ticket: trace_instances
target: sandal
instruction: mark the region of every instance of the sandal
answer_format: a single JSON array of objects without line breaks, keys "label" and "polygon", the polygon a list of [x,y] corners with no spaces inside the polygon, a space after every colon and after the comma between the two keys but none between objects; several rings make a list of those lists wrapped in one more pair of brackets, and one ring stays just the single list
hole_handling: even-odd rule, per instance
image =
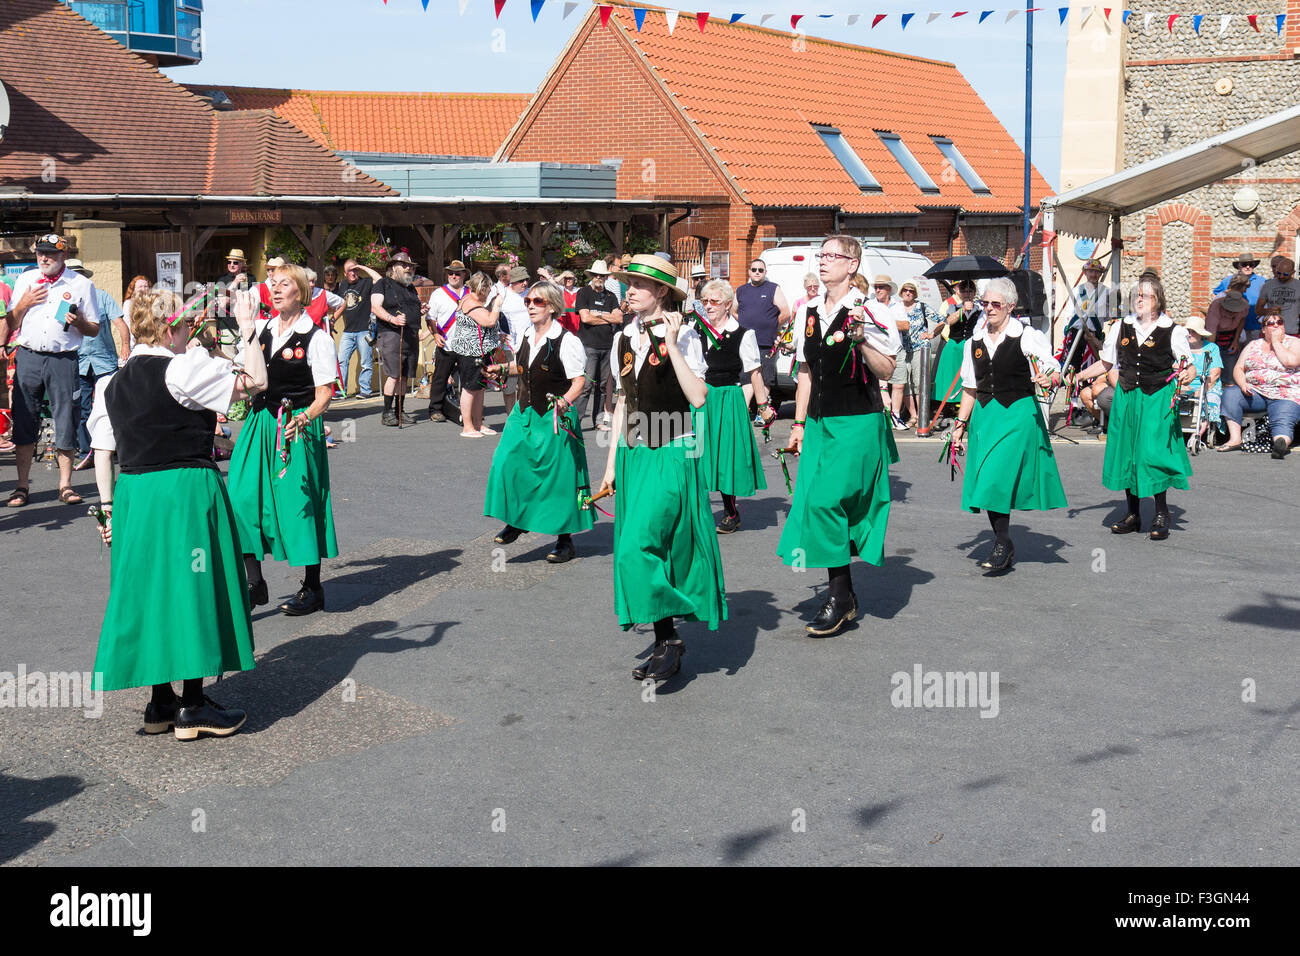
[{"label": "sandal", "polygon": [[11,508],[25,507],[28,503],[29,495],[29,489],[25,487],[17,487],[11,494],[6,505]]},{"label": "sandal", "polygon": [[59,489],[59,500],[65,504],[78,505],[84,503],[84,499],[70,486],[66,486]]},{"label": "sandal", "polygon": [[1220,453],[1237,451],[1242,448],[1242,443],[1230,444],[1218,446],[1214,449],[1216,453]]}]

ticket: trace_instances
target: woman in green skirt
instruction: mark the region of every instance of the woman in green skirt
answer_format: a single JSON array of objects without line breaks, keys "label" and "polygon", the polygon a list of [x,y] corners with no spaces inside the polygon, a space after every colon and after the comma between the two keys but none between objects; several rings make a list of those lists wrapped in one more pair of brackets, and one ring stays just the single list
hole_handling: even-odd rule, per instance
[{"label": "woman in green skirt", "polygon": [[800,455],[793,500],[776,549],[785,564],[800,568],[827,568],[828,582],[825,604],[804,628],[815,637],[834,636],[857,617],[859,606],[852,584],[850,563],[853,555],[879,567],[883,561],[883,546],[890,509],[889,466],[899,460],[879,383],[892,375],[901,342],[897,325],[889,314],[871,315],[872,304],[851,282],[861,263],[862,247],[858,240],[843,234],[825,238],[818,256],[819,276],[826,292],[810,300],[797,312],[794,341],[799,368],[791,446]]},{"label": "woman in green skirt", "polygon": [[963,392],[953,437],[959,443],[969,430],[969,450],[962,492],[962,507],[973,512],[985,509],[995,535],[993,551],[980,565],[996,574],[1010,569],[1015,549],[1009,534],[1010,510],[1051,510],[1067,504],[1042,414],[1033,387],[1048,387],[1059,381],[1059,369],[1046,336],[1009,315],[1018,300],[1015,285],[1008,278],[991,279],[980,303],[987,320],[966,344],[961,368]]},{"label": "woman in green skirt", "polygon": [[1174,403],[1177,389],[1195,379],[1195,365],[1186,328],[1175,324],[1165,313],[1165,295],[1160,279],[1149,273],[1139,280],[1133,298],[1135,313],[1114,324],[1106,336],[1100,359],[1117,384],[1108,420],[1107,442],[1103,466],[1103,484],[1108,489],[1126,491],[1128,515],[1110,528],[1114,534],[1126,534],[1141,530],[1140,500],[1153,495],[1156,507],[1149,538],[1156,541],[1168,538],[1170,522],[1166,496],[1169,487],[1186,490],[1192,469]]},{"label": "woman in green skirt", "polygon": [[[976,298],[976,283],[971,279],[962,279],[956,285],[961,304],[946,317],[946,342],[940,354],[933,376],[932,399],[944,405],[955,404],[955,397],[958,393],[957,384],[965,352],[964,345],[977,329],[984,317]],[[940,334],[945,331],[945,325],[940,325],[935,334]]]},{"label": "woman in green skirt", "polygon": [[760,415],[769,424],[776,418],[761,371],[761,360],[754,330],[742,328],[730,312],[735,292],[726,280],[713,279],[700,292],[707,320],[717,339],[705,346],[707,398],[705,406],[695,413],[695,427],[705,467],[706,488],[721,492],[725,514],[716,529],[718,533],[731,534],[739,528],[741,520],[736,504],[736,496],[750,496],[767,487],[749,410],[750,399],[757,396]]},{"label": "woman in green skirt", "polygon": [[268,388],[256,397],[231,455],[228,482],[243,552],[251,606],[268,604],[268,586],[262,574],[261,560],[267,554],[306,570],[301,589],[279,609],[287,615],[305,615],[324,608],[324,593],[320,578],[320,560],[338,555],[330,495],[329,469],[321,417],[330,404],[337,370],[336,351],[331,334],[316,326],[303,309],[311,294],[305,270],[298,265],[280,265],[267,280],[276,316],[257,324],[254,347],[262,349],[268,371]]},{"label": "woman in green skirt", "polygon": [[556,547],[546,556],[548,563],[564,563],[575,556],[571,534],[591,529],[594,515],[580,501],[590,491],[585,446],[578,417],[571,406],[584,388],[585,349],[577,337],[563,328],[558,318],[566,309],[562,290],[550,282],[538,282],[523,297],[531,323],[509,372],[520,377],[519,401],[509,415],[491,465],[485,497],[484,514],[507,522],[494,541],[499,544],[510,544],[526,531],[557,535]]},{"label": "woman in green skirt", "polygon": [[716,532],[710,515],[703,463],[693,429],[693,411],[706,404],[705,365],[699,335],[666,306],[685,297],[672,264],[657,255],[637,255],[616,277],[628,285],[627,299],[633,320],[615,336],[610,361],[619,388],[613,430],[618,439],[611,446],[600,491],[618,491],[614,528],[614,606],[623,629],[651,621],[654,625],[655,647],[649,659],[632,671],[635,679],[665,680],[677,672],[686,647],[672,626],[675,616],[705,623],[713,631],[726,616],[725,586]]},{"label": "woman in green skirt", "polygon": [[[243,370],[196,347],[186,351],[189,328],[179,297],[170,292],[136,294],[129,319],[136,345],[123,369],[100,381],[88,426],[96,456],[96,476],[101,503],[100,530],[104,543],[112,548],[110,591],[94,667],[96,687],[107,691],[150,685],[153,695],[145,710],[144,731],[155,735],[173,727],[176,738],[189,741],[203,734],[230,736],[246,721],[244,712],[221,707],[203,694],[203,678],[253,668],[253,642],[240,549],[227,490],[213,459],[213,434],[218,414],[266,385],[266,370],[259,351],[250,354]],[[253,333],[257,307],[256,293],[234,293],[239,332],[246,341]],[[116,452],[122,476],[114,483],[112,457]],[[176,679],[184,682],[179,699],[171,685]]]}]

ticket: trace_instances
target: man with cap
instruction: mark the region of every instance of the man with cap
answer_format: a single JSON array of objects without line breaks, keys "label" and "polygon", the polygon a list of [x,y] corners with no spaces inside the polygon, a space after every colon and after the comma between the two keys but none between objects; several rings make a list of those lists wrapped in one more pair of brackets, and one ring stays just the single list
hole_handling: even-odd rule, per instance
[{"label": "man with cap", "polygon": [[[1110,289],[1101,279],[1104,274],[1104,267],[1096,258],[1090,258],[1083,264],[1083,280],[1074,290],[1078,305],[1077,311],[1073,301],[1066,303],[1067,320],[1065,326],[1066,342],[1072,342],[1074,336],[1082,333],[1085,341],[1075,351],[1075,357],[1070,367],[1076,370],[1089,365],[1099,356],[1103,342],[1102,329],[1111,316]],[[1091,357],[1086,356],[1084,345],[1091,350]]]},{"label": "man with cap", "polygon": [[[111,295],[98,287],[94,287],[100,322],[99,333],[93,337],[84,337],[78,352],[78,369],[80,384],[78,435],[78,459],[74,470],[83,470],[93,465],[93,455],[87,423],[91,414],[96,380],[118,371],[118,354],[113,338],[112,323],[123,316],[122,310]],[[85,267],[81,259],[68,259],[65,267],[89,279],[93,277],[93,271]]]},{"label": "man with cap", "polygon": [[446,338],[455,322],[459,303],[464,294],[469,271],[462,260],[453,260],[446,268],[447,282],[433,291],[429,297],[428,328],[426,334],[432,336],[435,344],[433,369],[431,379],[428,412],[430,419],[435,422],[451,421],[460,424],[460,413],[457,403],[448,399],[449,380],[457,370],[459,356],[446,350]]},{"label": "man with cap", "polygon": [[414,376],[419,347],[418,334],[422,317],[429,307],[422,304],[414,286],[416,264],[404,249],[389,256],[385,266],[385,277],[375,284],[371,296],[371,311],[378,320],[377,347],[381,357],[384,373],[383,391],[384,399],[383,425],[393,427],[416,423],[415,415],[404,412],[403,403],[410,378]]},{"label": "man with cap", "polygon": [[377,271],[352,259],[344,262],[343,279],[335,291],[343,300],[343,329],[338,346],[339,365],[345,388],[353,353],[359,353],[357,396],[365,400],[372,397],[373,352],[369,334],[371,318],[371,296],[374,284],[383,278]]},{"label": "man with cap", "polygon": [[593,418],[599,430],[608,430],[614,409],[613,374],[608,361],[615,334],[622,327],[623,317],[618,296],[608,290],[606,282],[609,277],[609,268],[603,260],[597,260],[587,269],[589,284],[579,291],[575,303],[580,319],[579,338],[586,352],[585,383],[576,405],[577,417],[580,425],[585,418],[587,406],[593,390],[598,389],[603,397],[599,410],[593,410]]},{"label": "man with cap", "polygon": [[[1233,262],[1233,266],[1237,271],[1236,275],[1246,275],[1249,279],[1249,284],[1244,292],[1249,308],[1244,327],[1248,340],[1259,338],[1261,325],[1254,311],[1265,281],[1263,277],[1255,273],[1260,261],[1252,252],[1242,252]],[[1215,297],[1227,291],[1234,276],[1229,274],[1212,290]]]},{"label": "man with cap", "polygon": [[1274,255],[1269,262],[1273,277],[1264,282],[1258,300],[1259,307],[1266,307],[1283,318],[1286,335],[1300,335],[1300,282],[1295,277],[1295,265],[1292,259],[1283,255]]},{"label": "man with cap", "polygon": [[30,492],[30,473],[40,422],[41,401],[48,397],[55,426],[55,444],[59,469],[59,500],[67,504],[81,504],[83,499],[71,487],[78,422],[78,351],[85,336],[97,336],[101,327],[94,287],[86,277],[66,268],[68,244],[64,237],[52,233],[39,238],[35,247],[37,267],[18,276],[12,295],[13,307],[5,318],[9,330],[18,330],[15,387],[13,397],[13,440],[16,446],[17,484],[7,503],[10,508],[26,506]]},{"label": "man with cap", "polygon": [[776,361],[773,350],[779,327],[790,318],[791,311],[785,296],[778,284],[768,279],[766,263],[759,257],[749,264],[748,282],[736,290],[737,317],[742,328],[754,330],[761,357],[763,381],[768,390],[772,391],[776,384]]}]

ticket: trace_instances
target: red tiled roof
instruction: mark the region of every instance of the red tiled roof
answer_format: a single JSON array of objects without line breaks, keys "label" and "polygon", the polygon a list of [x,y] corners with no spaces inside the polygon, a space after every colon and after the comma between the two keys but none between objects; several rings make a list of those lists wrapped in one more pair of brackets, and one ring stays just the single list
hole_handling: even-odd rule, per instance
[{"label": "red tiled roof", "polygon": [[[792,51],[792,33],[712,18],[703,33],[684,17],[670,36],[662,11],[653,7],[638,34],[630,9],[618,4],[611,22],[675,99],[686,117],[696,126],[750,203],[757,206],[838,206],[847,212],[885,213],[939,206],[959,207],[972,212],[1007,213],[1019,211],[1023,195],[1023,153],[955,65],[807,36],[802,51]],[[882,187],[882,193],[862,193],[811,126],[820,123],[838,128]],[[923,194],[876,135],[876,131],[895,132],[939,187],[939,194]],[[930,136],[949,137],[992,192],[977,195],[950,169]],[[1035,203],[1053,190],[1035,169],[1030,190]],[[582,29],[598,15],[594,7]]]},{"label": "red tiled roof", "polygon": [[34,193],[59,193],[172,195],[281,193],[376,196],[392,194],[386,186],[367,176],[348,174],[350,167],[285,122],[268,117],[261,123],[233,122],[89,23],[58,0],[5,0],[0,6],[0,77],[7,89],[11,107],[10,129],[0,147],[0,185],[23,187]]},{"label": "red tiled roof", "polygon": [[319,143],[344,152],[395,153],[422,155],[491,157],[530,99],[530,94],[413,93],[288,90],[191,84],[188,88],[199,95],[218,89],[228,96],[236,110],[273,109]]}]

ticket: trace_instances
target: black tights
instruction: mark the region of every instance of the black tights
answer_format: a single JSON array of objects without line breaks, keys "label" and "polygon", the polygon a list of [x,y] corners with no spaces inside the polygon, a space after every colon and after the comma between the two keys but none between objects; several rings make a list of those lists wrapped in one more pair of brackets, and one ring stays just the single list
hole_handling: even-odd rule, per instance
[{"label": "black tights", "polygon": [[[1127,505],[1129,515],[1140,519],[1140,498],[1130,491],[1126,491]],[[1156,507],[1156,514],[1167,513],[1168,509],[1167,502],[1167,492],[1164,491],[1154,494],[1154,499]]]},{"label": "black tights", "polygon": [[850,568],[848,564],[828,569],[828,581],[830,596],[841,602],[847,602],[852,594],[852,582]]},{"label": "black tights", "polygon": [[738,511],[736,505],[736,496],[730,494],[722,493],[721,496],[726,515],[731,516],[738,516]]},{"label": "black tights", "polygon": [[[180,705],[186,707],[199,706],[203,705],[203,678],[184,679],[182,694],[180,698]],[[156,705],[168,705],[177,703],[177,697],[170,682],[152,685],[152,702]]]},{"label": "black tights", "polygon": [[654,622],[653,627],[654,627],[655,641],[656,645],[661,644],[673,638],[674,636],[673,618],[669,617]]},{"label": "black tights", "polygon": [[[248,584],[255,586],[263,582],[263,576],[261,568],[261,562],[252,554],[244,554],[243,558]],[[321,587],[320,573],[321,565],[317,564],[304,567],[305,586],[318,591]]]},{"label": "black tights", "polygon": [[1010,544],[1009,525],[1009,514],[989,511],[987,513],[989,521],[998,543],[1006,544]]}]

